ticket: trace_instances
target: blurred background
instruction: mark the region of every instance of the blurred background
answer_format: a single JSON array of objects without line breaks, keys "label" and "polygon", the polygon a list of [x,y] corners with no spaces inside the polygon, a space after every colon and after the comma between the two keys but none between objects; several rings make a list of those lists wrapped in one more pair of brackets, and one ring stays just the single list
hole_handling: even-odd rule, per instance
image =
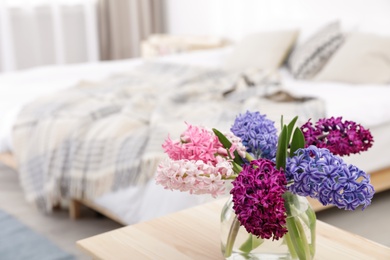
[{"label": "blurred background", "polygon": [[[124,59],[142,56],[142,42],[159,33],[160,38],[152,38],[152,43],[160,43],[158,47],[154,46],[155,53],[164,54],[181,51],[188,48],[188,41],[199,48],[212,45],[219,46],[222,40],[234,41],[240,39],[246,34],[264,29],[268,30],[284,28],[287,23],[289,27],[301,27],[304,21],[305,27],[299,41],[305,40],[305,35],[310,35],[326,22],[342,18],[344,29],[351,31],[368,31],[376,33],[389,33],[390,18],[388,14],[390,2],[386,0],[377,0],[370,4],[363,0],[323,1],[297,0],[293,1],[279,0],[249,0],[245,1],[233,0],[106,0],[0,0],[0,73],[45,65],[87,62],[96,62],[102,60]],[[149,56],[152,50],[146,47],[144,53]],[[187,42],[187,45],[183,44],[183,36]],[[172,36],[180,36],[179,40]],[[165,35],[161,40],[161,34]],[[166,35],[172,38],[167,39]]]},{"label": "blurred background", "polygon": [[[0,153],[3,140],[10,140],[12,125],[21,106],[36,97],[75,85],[81,80],[101,80],[114,73],[127,71],[146,59],[199,50],[214,49],[215,53],[211,52],[182,58],[178,64],[203,64],[220,66],[229,53],[223,49],[234,50],[234,45],[249,34],[264,31],[273,31],[299,29],[296,47],[304,46],[304,65],[311,65],[311,53],[318,54],[323,46],[328,46],[329,34],[320,30],[323,26],[335,21],[340,21],[341,31],[347,38],[351,33],[364,32],[373,36],[373,47],[377,47],[378,35],[384,36],[386,43],[390,42],[390,0],[188,0],[0,0],[0,99],[0,123],[4,123],[0,130]],[[390,121],[387,98],[390,82],[361,85],[348,82],[319,82],[309,79],[296,79],[283,68],[282,75],[285,84],[298,93],[324,95],[331,100],[329,107],[336,107],[347,113],[366,119],[375,132],[374,153],[362,160],[360,155],[351,158],[360,164],[365,163],[384,177],[379,182],[382,192],[375,194],[372,205],[365,210],[350,212],[332,208],[316,213],[319,219],[390,247],[389,225],[387,217],[390,213],[390,166],[389,154],[390,140],[388,136]],[[87,215],[100,218],[85,218],[74,222],[69,219],[66,212],[56,212],[54,216],[41,214],[27,203],[20,186],[17,172],[0,164],[0,208],[13,215],[66,250],[84,259],[82,254],[75,246],[76,240],[117,228],[122,226],[85,208]],[[390,55],[386,46],[378,52],[367,51],[383,67],[390,71]],[[305,42],[318,32],[325,43],[306,49]],[[361,55],[359,66],[366,63],[367,56]],[[124,212],[124,205],[117,199],[118,208]],[[321,53],[316,61],[324,60]],[[353,78],[360,73],[351,72]],[[346,74],[337,67],[335,71]],[[352,58],[349,64],[356,62]],[[247,50],[252,59],[252,52]]]}]

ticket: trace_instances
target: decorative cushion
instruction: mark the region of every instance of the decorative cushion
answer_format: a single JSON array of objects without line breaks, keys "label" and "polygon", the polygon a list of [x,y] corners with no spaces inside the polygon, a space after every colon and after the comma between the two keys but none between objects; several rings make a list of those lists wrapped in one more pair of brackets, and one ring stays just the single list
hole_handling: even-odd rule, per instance
[{"label": "decorative cushion", "polygon": [[345,42],[318,74],[315,78],[315,80],[322,81],[332,81],[361,84],[383,84],[390,83],[390,37],[383,36],[365,33],[354,33],[349,35]]},{"label": "decorative cushion", "polygon": [[340,23],[337,21],[329,24],[321,29],[314,35],[301,45],[296,48],[291,54],[288,61],[288,66],[293,76],[298,79],[311,79],[326,63],[335,51],[340,47],[344,40],[344,37],[341,31]]},{"label": "decorative cushion", "polygon": [[228,69],[238,71],[244,71],[248,69],[254,69],[275,70],[281,66],[288,55],[298,36],[298,30],[287,30],[283,31],[277,31],[263,32],[246,36],[241,42],[237,44],[225,62],[225,68]]}]

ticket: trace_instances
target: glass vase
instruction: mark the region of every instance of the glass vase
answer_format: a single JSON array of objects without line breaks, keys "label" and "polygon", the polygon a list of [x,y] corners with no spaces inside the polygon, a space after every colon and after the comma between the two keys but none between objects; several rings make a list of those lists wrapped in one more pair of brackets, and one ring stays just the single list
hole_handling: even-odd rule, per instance
[{"label": "glass vase", "polygon": [[232,198],[230,197],[223,207],[221,214],[221,248],[225,259],[293,259],[308,260],[314,258],[315,250],[315,236],[316,216],[314,211],[306,198],[287,192],[283,195],[287,214],[286,222],[288,231],[281,239],[277,240],[259,238],[247,232],[244,226],[241,226],[234,212]]}]

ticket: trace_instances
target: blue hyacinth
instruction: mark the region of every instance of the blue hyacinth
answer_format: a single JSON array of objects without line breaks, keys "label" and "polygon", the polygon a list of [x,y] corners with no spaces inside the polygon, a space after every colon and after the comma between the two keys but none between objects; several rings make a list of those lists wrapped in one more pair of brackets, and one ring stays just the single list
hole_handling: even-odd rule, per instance
[{"label": "blue hyacinth", "polygon": [[374,189],[370,182],[370,176],[363,171],[352,165],[348,165],[339,157],[332,154],[328,149],[311,146],[307,148],[297,150],[294,157],[288,158],[285,172],[288,182],[292,184],[287,188],[292,192],[302,196],[309,196],[317,199],[324,205],[332,204],[342,209],[353,210],[363,204],[363,210],[370,204],[374,194]]},{"label": "blue hyacinth", "polygon": [[258,112],[251,112],[247,111],[245,114],[241,114],[237,116],[231,130],[236,136],[240,137],[244,146],[247,147],[247,152],[251,153],[256,158],[274,159],[276,155],[277,144],[278,140],[277,134],[277,130],[272,120],[267,119],[265,115],[262,115]]}]

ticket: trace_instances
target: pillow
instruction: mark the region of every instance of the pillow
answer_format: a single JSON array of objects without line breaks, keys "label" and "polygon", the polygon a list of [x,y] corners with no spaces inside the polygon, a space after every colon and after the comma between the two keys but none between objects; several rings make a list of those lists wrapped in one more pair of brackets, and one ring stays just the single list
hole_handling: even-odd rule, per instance
[{"label": "pillow", "polygon": [[243,71],[249,69],[255,69],[274,70],[280,67],[283,63],[296,40],[298,35],[298,30],[288,30],[284,31],[279,31],[263,32],[246,36],[241,42],[236,45],[232,52],[227,58],[225,64],[225,68],[230,70]]},{"label": "pillow", "polygon": [[335,81],[362,84],[383,84],[390,83],[390,37],[386,37],[372,34],[362,33],[356,33],[349,36],[344,44],[334,55],[315,78],[315,80],[322,81]]},{"label": "pillow", "polygon": [[321,29],[301,45],[296,48],[291,54],[288,61],[288,66],[292,75],[298,79],[311,79],[326,63],[335,51],[339,48],[345,38],[341,32],[340,23],[337,21],[329,24]]}]

